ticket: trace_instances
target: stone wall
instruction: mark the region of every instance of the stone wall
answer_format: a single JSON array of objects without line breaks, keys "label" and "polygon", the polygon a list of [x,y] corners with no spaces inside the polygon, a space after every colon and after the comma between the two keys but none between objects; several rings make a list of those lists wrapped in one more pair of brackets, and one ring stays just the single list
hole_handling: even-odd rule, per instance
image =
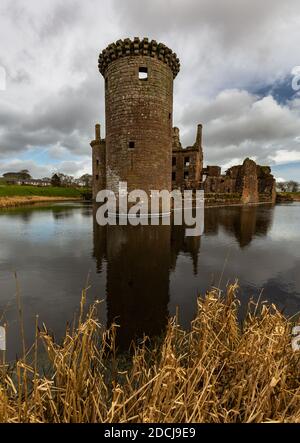
[{"label": "stone wall", "polygon": [[246,158],[242,165],[237,165],[228,169],[225,174],[221,174],[221,168],[217,166],[208,166],[203,169],[203,173],[206,177],[203,185],[206,194],[238,194],[240,197],[240,202],[244,204],[263,202],[275,202],[276,198],[276,183],[269,167],[257,165],[253,160]]},{"label": "stone wall", "polygon": [[96,125],[96,137],[91,143],[93,154],[93,197],[95,198],[98,191],[107,188],[118,193],[120,180],[128,183],[128,190],[141,189],[150,194],[150,190],[193,189],[203,189],[207,195],[216,195],[215,200],[220,200],[224,195],[224,201],[228,201],[228,196],[233,201],[239,200],[243,204],[272,201],[276,201],[276,183],[269,167],[256,165],[254,161],[247,158],[242,165],[237,165],[230,168],[223,175],[219,166],[208,166],[203,169],[202,124],[198,125],[195,143],[183,149],[180,140],[179,129],[173,126],[173,80],[179,72],[180,64],[176,54],[163,44],[146,38],[140,39],[136,37],[132,40],[124,39],[111,44],[99,54],[99,71],[104,76],[105,94],[106,138],[101,140],[100,125]]},{"label": "stone wall", "polygon": [[140,40],[136,38],[132,41],[128,39],[110,45],[99,56],[99,69],[105,80],[106,150],[106,187],[118,193],[119,181],[126,181],[128,185],[128,191],[135,189],[143,189],[149,194],[152,189],[160,190],[164,189],[171,190],[171,173],[173,102],[173,79],[179,71],[179,61],[176,55],[164,45],[146,39]]},{"label": "stone wall", "polygon": [[95,129],[95,139],[91,141],[90,146],[91,144],[92,150],[92,166],[93,182],[92,189],[93,199],[96,199],[96,196],[99,191],[106,188],[106,147],[105,140],[101,139],[100,126],[99,124],[96,124]]},{"label": "stone wall", "polygon": [[179,130],[176,126],[173,129],[172,165],[172,189],[199,189],[201,184],[202,177],[203,161],[202,138],[202,125],[198,124],[197,133],[194,145],[183,149],[180,141]]},{"label": "stone wall", "polygon": [[243,204],[254,203],[259,203],[258,187],[257,170],[257,165],[253,160],[246,158],[240,170],[240,176],[237,182],[238,187],[241,186],[242,195],[241,196],[241,201]]}]

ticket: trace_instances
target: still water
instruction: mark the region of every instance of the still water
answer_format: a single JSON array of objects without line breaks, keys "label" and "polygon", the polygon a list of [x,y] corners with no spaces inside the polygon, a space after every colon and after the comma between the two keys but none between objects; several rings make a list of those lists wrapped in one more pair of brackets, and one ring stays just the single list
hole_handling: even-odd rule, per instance
[{"label": "still water", "polygon": [[45,323],[58,340],[63,333],[67,322],[72,320],[78,309],[82,290],[89,280],[88,302],[98,299],[104,300],[100,310],[100,321],[108,327],[114,320],[121,325],[118,342],[121,348],[126,349],[132,338],[142,336],[144,332],[149,335],[159,334],[165,326],[167,315],[174,315],[178,306],[180,323],[187,329],[195,313],[197,293],[203,293],[211,286],[220,284],[222,288],[237,278],[240,285],[239,296],[244,306],[251,296],[256,299],[263,289],[262,298],[274,303],[288,315],[300,312],[300,203],[273,206],[209,208],[205,210],[205,229],[202,237],[186,237],[184,226],[119,226],[99,227],[95,220],[95,209],[92,205],[77,203],[59,203],[48,206],[18,208],[0,211],[0,325],[7,324],[8,357],[12,359],[20,350],[19,330],[17,316],[15,271],[20,287],[24,312],[24,321],[27,345],[33,344],[35,316],[39,314],[40,324]]}]

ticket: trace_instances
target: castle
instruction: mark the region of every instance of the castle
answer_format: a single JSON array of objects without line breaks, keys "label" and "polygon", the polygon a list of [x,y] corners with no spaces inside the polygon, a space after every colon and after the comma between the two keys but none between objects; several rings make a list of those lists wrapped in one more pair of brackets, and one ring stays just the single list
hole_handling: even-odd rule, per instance
[{"label": "castle", "polygon": [[173,82],[180,69],[180,63],[176,54],[163,44],[136,37],[132,40],[127,38],[111,44],[99,54],[98,68],[105,81],[105,104],[106,138],[101,138],[101,126],[96,124],[95,139],[91,142],[92,152],[93,182],[93,199],[101,189],[108,189],[118,193],[119,189],[119,182],[126,180],[129,192],[135,189],[142,189],[150,196],[152,190],[193,189],[204,189],[206,201],[212,204],[274,202],[276,197],[275,180],[269,167],[257,165],[254,161],[247,158],[242,165],[233,166],[222,175],[220,166],[203,166],[202,125],[198,125],[194,146],[183,148],[180,141],[179,129],[173,126]]}]

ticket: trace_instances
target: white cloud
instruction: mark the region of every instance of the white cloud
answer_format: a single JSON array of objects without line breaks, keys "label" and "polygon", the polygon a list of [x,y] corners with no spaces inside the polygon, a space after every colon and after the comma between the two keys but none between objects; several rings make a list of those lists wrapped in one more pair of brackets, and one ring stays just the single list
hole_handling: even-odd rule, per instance
[{"label": "white cloud", "polygon": [[276,164],[282,164],[294,162],[299,162],[300,160],[300,151],[298,151],[278,150],[273,157],[271,154],[270,157]]},{"label": "white cloud", "polygon": [[262,164],[274,164],[281,163],[284,155],[287,162],[297,161],[300,154],[298,138],[300,131],[300,117],[293,101],[281,106],[272,96],[260,97],[243,90],[232,89],[222,91],[213,98],[204,98],[194,99],[192,103],[182,108],[179,125],[188,128],[183,137],[184,144],[189,144],[194,136],[196,122],[204,122],[203,133],[203,141],[206,164],[220,164],[224,169],[241,162],[246,157],[250,157]]},{"label": "white cloud", "polygon": [[279,177],[275,175],[276,181],[279,183],[285,182],[285,179],[283,177]]},{"label": "white cloud", "polygon": [[71,161],[73,160],[66,161],[64,160],[54,164],[48,163],[42,164],[42,165],[33,160],[22,160],[15,158],[8,161],[2,162],[0,165],[0,175],[8,171],[13,172],[19,171],[23,169],[28,169],[34,178],[41,178],[46,176],[50,176],[56,172],[60,172],[77,177],[79,177],[84,174],[92,172],[91,171],[90,157],[84,157],[79,161]]}]

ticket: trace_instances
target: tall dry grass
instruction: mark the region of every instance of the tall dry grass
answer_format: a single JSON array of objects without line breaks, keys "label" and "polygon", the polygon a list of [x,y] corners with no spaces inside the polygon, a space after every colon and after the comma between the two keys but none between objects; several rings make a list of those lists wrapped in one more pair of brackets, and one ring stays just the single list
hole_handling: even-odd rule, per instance
[{"label": "tall dry grass", "polygon": [[[175,319],[170,319],[165,335],[160,343],[151,344],[146,337],[125,360],[116,353],[116,325],[105,331],[97,320],[97,305],[93,305],[86,316],[83,315],[83,302],[78,324],[67,332],[61,345],[55,344],[45,328],[41,333],[37,330],[31,363],[26,355],[16,363],[14,371],[2,366],[0,388],[0,422],[153,422],[186,422],[300,422],[300,352],[293,352],[291,346],[291,323],[273,306],[251,305],[247,317],[241,326],[238,322],[238,302],[236,296],[237,284],[228,287],[225,297],[215,288],[198,300],[197,315],[188,332],[182,330]],[[44,344],[50,363],[50,374],[42,375],[38,370],[39,365],[37,347],[40,339]]]},{"label": "tall dry grass", "polygon": [[44,203],[48,203],[60,201],[64,202],[65,201],[70,201],[77,200],[80,198],[76,197],[54,197],[48,196],[50,197],[44,196],[46,197],[40,196],[23,196],[1,197],[0,195],[0,209],[4,209],[21,206],[25,206],[33,204]]}]

